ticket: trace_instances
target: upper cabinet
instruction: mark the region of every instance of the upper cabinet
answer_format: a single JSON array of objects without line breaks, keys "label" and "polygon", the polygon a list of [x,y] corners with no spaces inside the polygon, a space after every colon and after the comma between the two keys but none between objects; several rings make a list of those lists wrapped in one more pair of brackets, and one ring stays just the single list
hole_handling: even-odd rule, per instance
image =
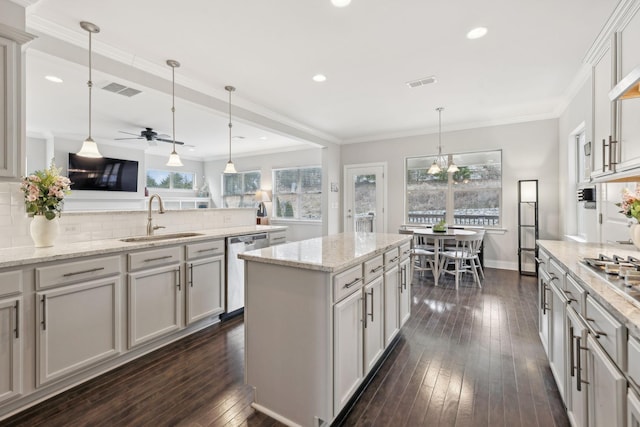
[{"label": "upper cabinet", "polygon": [[[618,169],[623,170],[640,165],[640,97],[628,98],[617,101],[619,116],[619,131],[618,135],[620,152],[619,165]],[[620,58],[619,64],[620,72],[618,77],[624,78],[640,66],[640,11],[637,11],[618,34],[618,50]]]},{"label": "upper cabinet", "polygon": [[4,101],[0,103],[0,179],[15,180],[24,174],[24,163],[23,158],[25,134],[25,111],[23,86],[24,82],[24,72],[22,50],[22,46],[34,37],[21,30],[0,23],[0,99]]},{"label": "upper cabinet", "polygon": [[615,82],[615,38],[612,38],[610,43],[592,69],[592,106],[592,155],[593,159],[592,170],[592,176],[599,176],[603,174],[612,172],[615,168],[614,160],[616,124],[616,104],[609,101],[608,95]]}]

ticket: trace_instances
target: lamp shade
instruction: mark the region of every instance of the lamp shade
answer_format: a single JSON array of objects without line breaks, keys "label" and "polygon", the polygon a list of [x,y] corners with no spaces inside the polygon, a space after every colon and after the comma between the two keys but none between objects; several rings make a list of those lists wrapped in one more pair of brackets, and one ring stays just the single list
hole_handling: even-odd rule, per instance
[{"label": "lamp shade", "polygon": [[177,167],[182,167],[183,165],[178,154],[175,151],[170,154],[167,164],[166,162],[166,166]]},{"label": "lamp shade", "polygon": [[255,200],[258,202],[271,202],[271,199],[269,190],[257,190],[255,194]]},{"label": "lamp shade", "polygon": [[225,168],[223,172],[225,174],[236,174],[237,172],[233,163],[230,159],[227,163]]},{"label": "lamp shade", "polygon": [[537,180],[519,180],[519,186],[520,202],[535,203],[538,201],[537,198],[538,194],[537,190],[538,182]]},{"label": "lamp shade", "polygon": [[99,152],[98,147],[94,140],[89,136],[83,143],[81,149],[76,155],[89,158],[100,158],[104,156]]}]

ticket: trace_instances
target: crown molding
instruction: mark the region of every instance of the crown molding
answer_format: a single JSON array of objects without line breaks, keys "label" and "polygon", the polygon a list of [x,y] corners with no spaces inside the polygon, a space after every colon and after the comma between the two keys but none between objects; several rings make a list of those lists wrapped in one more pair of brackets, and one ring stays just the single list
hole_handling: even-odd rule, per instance
[{"label": "crown molding", "polygon": [[589,49],[587,51],[583,59],[585,64],[595,65],[604,54],[610,44],[612,35],[616,32],[624,28],[640,8],[640,0],[621,0],[603,26],[600,32]]},{"label": "crown molding", "polygon": [[24,8],[26,8],[35,4],[39,2],[41,0],[9,0],[12,2]]},{"label": "crown molding", "polygon": [[37,37],[29,33],[8,25],[0,23],[0,36],[7,38],[16,42],[21,45],[23,45],[35,39]]}]

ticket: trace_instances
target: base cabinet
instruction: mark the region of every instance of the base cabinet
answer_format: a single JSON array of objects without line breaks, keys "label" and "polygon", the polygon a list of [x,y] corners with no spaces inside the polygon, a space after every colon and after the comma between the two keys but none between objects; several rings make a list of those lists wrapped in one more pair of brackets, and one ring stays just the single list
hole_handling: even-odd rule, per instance
[{"label": "base cabinet", "polygon": [[567,301],[562,291],[557,288],[554,283],[550,283],[550,297],[552,298],[550,316],[550,326],[549,355],[548,353],[550,367],[555,378],[559,393],[566,404],[565,387],[565,380],[566,347],[566,333],[565,329],[566,309]]},{"label": "base cabinet", "polygon": [[364,338],[364,374],[370,371],[383,353],[385,348],[384,325],[384,307],[383,284],[383,277],[380,276],[364,287],[363,291],[364,311],[363,316]]},{"label": "base cabinet", "polygon": [[549,357],[550,344],[551,304],[552,299],[550,295],[549,281],[549,277],[543,269],[539,269],[538,288],[538,301],[539,305],[538,316],[538,321],[539,335],[545,352]]},{"label": "base cabinet", "polygon": [[572,308],[567,308],[566,328],[567,334],[568,363],[566,377],[566,387],[565,400],[569,419],[573,427],[585,427],[588,425],[587,408],[587,393],[589,385],[586,379],[587,365],[586,354],[583,349],[586,342],[587,329],[580,318]]},{"label": "base cabinet", "polygon": [[22,390],[21,377],[22,366],[21,347],[22,337],[21,324],[21,296],[12,298],[0,299],[0,402],[7,401],[20,395]]},{"label": "base cabinet", "polygon": [[188,325],[206,317],[224,313],[224,285],[225,281],[224,274],[224,255],[187,262],[187,277],[186,296],[187,300],[186,307],[186,319]]},{"label": "base cabinet", "polygon": [[587,335],[588,366],[587,371],[587,379],[589,383],[588,394],[588,414],[589,426],[596,427],[600,426],[621,427],[626,426],[626,416],[627,386],[626,379],[616,366],[608,357],[604,351],[591,335]]},{"label": "base cabinet", "polygon": [[120,353],[120,306],[121,278],[116,276],[35,293],[38,306],[36,313],[36,325],[39,330],[39,337],[37,344],[38,363],[37,386],[43,385],[96,364]]},{"label": "base cabinet", "polygon": [[410,316],[411,304],[411,294],[410,259],[408,258],[400,262],[399,268],[400,270],[399,297],[399,326],[400,328],[406,323]]}]

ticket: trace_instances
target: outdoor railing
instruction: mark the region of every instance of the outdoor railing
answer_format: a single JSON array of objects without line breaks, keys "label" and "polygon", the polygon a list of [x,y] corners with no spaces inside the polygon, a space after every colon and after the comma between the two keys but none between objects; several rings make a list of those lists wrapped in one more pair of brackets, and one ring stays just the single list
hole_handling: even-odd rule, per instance
[{"label": "outdoor railing", "polygon": [[[454,215],[454,225],[468,225],[491,226],[495,226],[499,225],[499,216],[492,214],[485,214],[480,213],[476,214]],[[438,213],[409,213],[408,218],[410,224],[435,224],[445,219],[445,215]]]},{"label": "outdoor railing", "polygon": [[355,218],[355,232],[374,232],[374,222],[373,222],[375,215],[371,213],[372,214],[356,215]]}]

